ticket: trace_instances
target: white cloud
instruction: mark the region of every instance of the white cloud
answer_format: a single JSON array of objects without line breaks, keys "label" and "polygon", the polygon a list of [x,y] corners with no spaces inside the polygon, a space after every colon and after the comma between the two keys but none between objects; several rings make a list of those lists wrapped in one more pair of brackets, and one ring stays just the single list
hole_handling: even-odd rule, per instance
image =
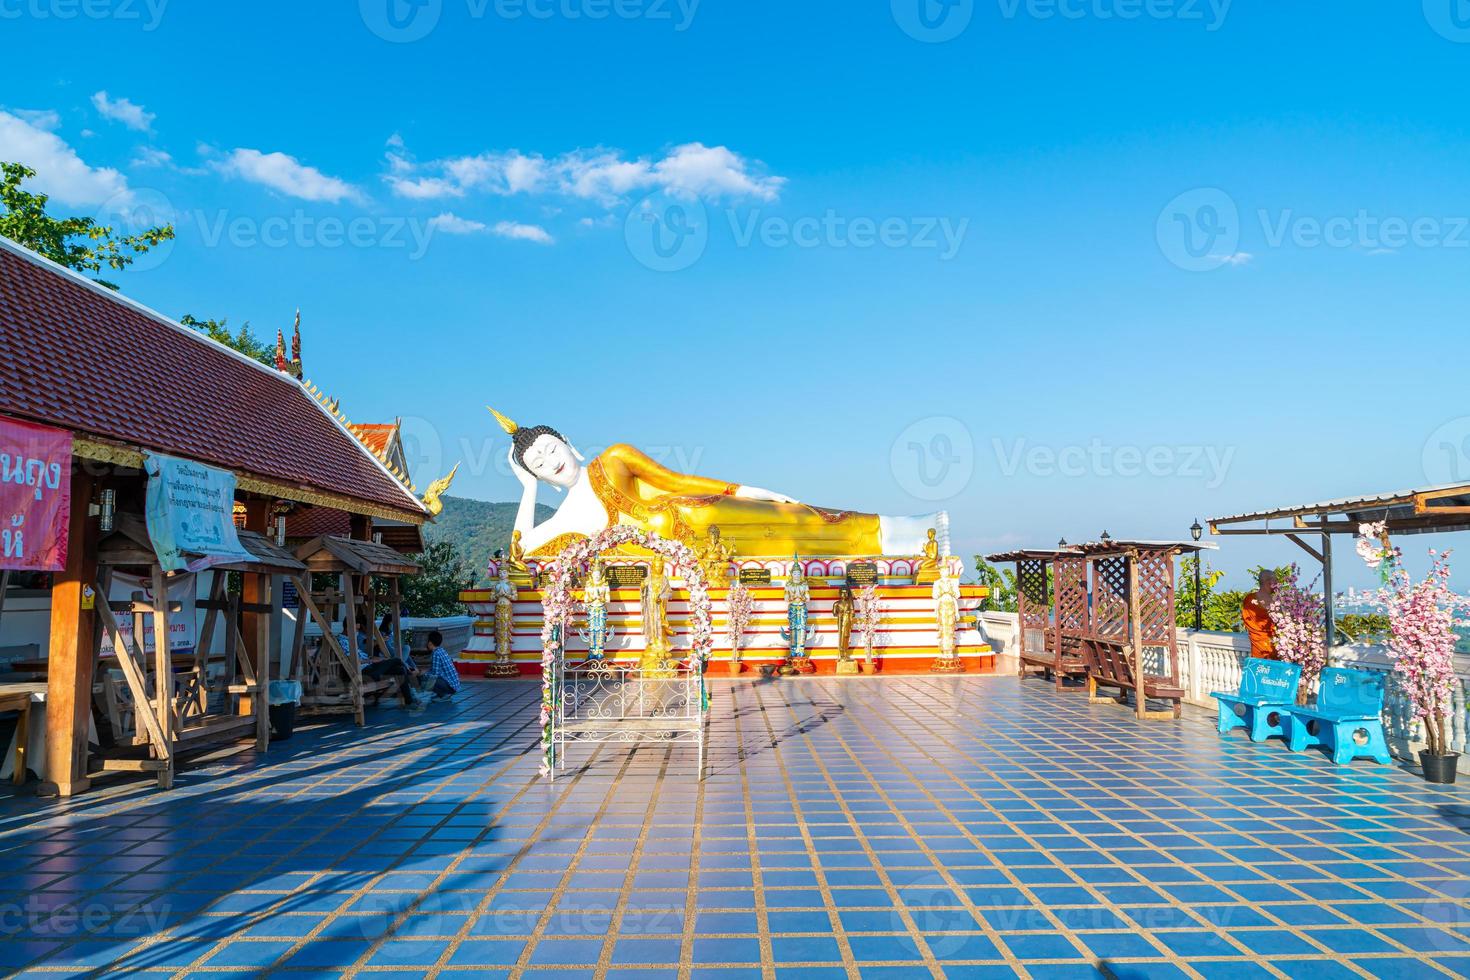
[{"label": "white cloud", "polygon": [[738,198],[750,197],[768,201],[775,200],[786,178],[754,175],[745,160],[724,146],[708,147],[700,143],[690,143],[677,148],[655,166],[655,173],[663,187],[672,192],[707,198],[733,197]]},{"label": "white cloud", "polygon": [[311,201],[327,201],[336,203],[345,199],[358,200],[361,196],[357,189],[341,179],[324,174],[316,168],[303,164],[295,158],[281,152],[263,153],[257,149],[237,148],[215,165],[220,172],[271,188],[289,196]]},{"label": "white cloud", "polygon": [[54,110],[36,110],[14,109],[13,114],[36,128],[48,131],[55,131],[60,127],[61,121],[59,113]]},{"label": "white cloud", "polygon": [[656,190],[711,199],[728,197],[775,200],[786,179],[763,175],[759,166],[724,146],[709,147],[697,142],[676,147],[661,159],[627,159],[614,150],[581,149],[550,159],[517,151],[493,152],[417,164],[396,143],[388,155],[389,172],[385,179],[396,194],[413,199],[460,198],[475,190],[500,195],[550,193],[611,204],[634,193]]},{"label": "white cloud", "polygon": [[1237,252],[1227,256],[1212,256],[1213,259],[1218,259],[1223,265],[1227,265],[1233,267],[1242,267],[1252,262],[1254,258],[1253,253],[1243,252]]},{"label": "white cloud", "polygon": [[148,112],[142,107],[122,96],[113,101],[105,90],[96,92],[92,97],[92,104],[103,117],[121,123],[131,129],[142,132],[150,131],[153,122],[156,118],[156,114]]},{"label": "white cloud", "polygon": [[14,114],[0,110],[0,159],[23,163],[37,172],[37,177],[29,184],[63,204],[71,206],[94,206],[113,201],[121,206],[132,199],[126,178],[114,168],[92,168],[78,156],[75,150],[57,135]]},{"label": "white cloud", "polygon": [[131,166],[138,167],[172,167],[174,158],[168,152],[151,146],[143,146],[138,149]]},{"label": "white cloud", "polygon": [[488,231],[489,227],[484,223],[470,219],[462,218],[451,212],[445,212],[429,220],[428,225],[436,230],[447,234],[464,235]]},{"label": "white cloud", "polygon": [[548,245],[554,243],[554,238],[541,226],[505,221],[501,221],[496,224],[492,230],[494,234],[508,239],[528,241]]}]

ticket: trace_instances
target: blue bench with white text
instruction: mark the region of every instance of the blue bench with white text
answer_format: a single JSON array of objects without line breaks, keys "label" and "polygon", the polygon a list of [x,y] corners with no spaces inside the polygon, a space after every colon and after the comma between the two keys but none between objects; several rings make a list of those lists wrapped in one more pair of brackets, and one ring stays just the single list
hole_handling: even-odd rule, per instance
[{"label": "blue bench with white text", "polygon": [[[1381,717],[1385,693],[1385,676],[1382,672],[1328,667],[1322,673],[1318,694],[1314,703],[1304,707],[1293,707],[1284,720],[1289,747],[1294,753],[1318,745],[1328,748],[1335,764],[1344,765],[1359,757],[1371,758],[1381,764],[1390,764],[1390,758]],[[1361,733],[1364,739],[1361,745],[1356,738]]]},{"label": "blue bench with white text", "polygon": [[1300,673],[1300,666],[1284,662],[1249,657],[1243,666],[1239,694],[1212,692],[1211,696],[1217,700],[1219,733],[1223,735],[1236,728],[1247,728],[1251,741],[1260,742],[1273,735],[1285,736],[1282,717],[1295,704]]}]

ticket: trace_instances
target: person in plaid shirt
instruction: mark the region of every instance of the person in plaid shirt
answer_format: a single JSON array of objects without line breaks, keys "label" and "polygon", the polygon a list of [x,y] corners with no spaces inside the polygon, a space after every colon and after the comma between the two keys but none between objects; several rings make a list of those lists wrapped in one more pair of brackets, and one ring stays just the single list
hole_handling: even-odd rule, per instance
[{"label": "person in plaid shirt", "polygon": [[449,699],[460,690],[460,680],[455,666],[448,653],[442,648],[443,638],[438,630],[429,632],[427,639],[427,646],[432,658],[429,675],[432,679],[432,692],[437,700]]}]

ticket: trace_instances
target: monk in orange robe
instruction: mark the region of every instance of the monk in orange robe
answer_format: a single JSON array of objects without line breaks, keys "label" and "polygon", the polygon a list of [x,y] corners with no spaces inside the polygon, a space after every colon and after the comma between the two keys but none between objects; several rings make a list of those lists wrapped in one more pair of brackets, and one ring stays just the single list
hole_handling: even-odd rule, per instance
[{"label": "monk in orange robe", "polygon": [[1274,626],[1268,613],[1277,583],[1277,577],[1274,571],[1263,569],[1259,576],[1258,590],[1245,596],[1242,606],[1242,620],[1250,641],[1251,656],[1260,659],[1277,659],[1274,644]]}]

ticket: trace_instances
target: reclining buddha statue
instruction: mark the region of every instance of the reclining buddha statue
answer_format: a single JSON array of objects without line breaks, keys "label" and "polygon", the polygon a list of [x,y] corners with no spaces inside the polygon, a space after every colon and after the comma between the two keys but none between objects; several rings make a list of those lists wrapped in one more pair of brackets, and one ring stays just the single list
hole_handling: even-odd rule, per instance
[{"label": "reclining buddha statue", "polygon": [[[803,555],[830,557],[920,555],[930,528],[935,528],[947,554],[948,516],[943,512],[913,517],[887,517],[814,506],[756,487],[672,471],[631,446],[615,444],[588,463],[567,438],[549,426],[522,427],[491,408],[502,428],[513,437],[508,455],[511,471],[524,487],[514,525],[527,554],[542,557],[554,556],[574,540],[591,536],[615,524],[627,524],[693,545],[705,539],[710,527],[719,527],[723,541],[740,557]],[[538,483],[545,483],[566,494],[553,515],[539,524],[534,523]]]}]

